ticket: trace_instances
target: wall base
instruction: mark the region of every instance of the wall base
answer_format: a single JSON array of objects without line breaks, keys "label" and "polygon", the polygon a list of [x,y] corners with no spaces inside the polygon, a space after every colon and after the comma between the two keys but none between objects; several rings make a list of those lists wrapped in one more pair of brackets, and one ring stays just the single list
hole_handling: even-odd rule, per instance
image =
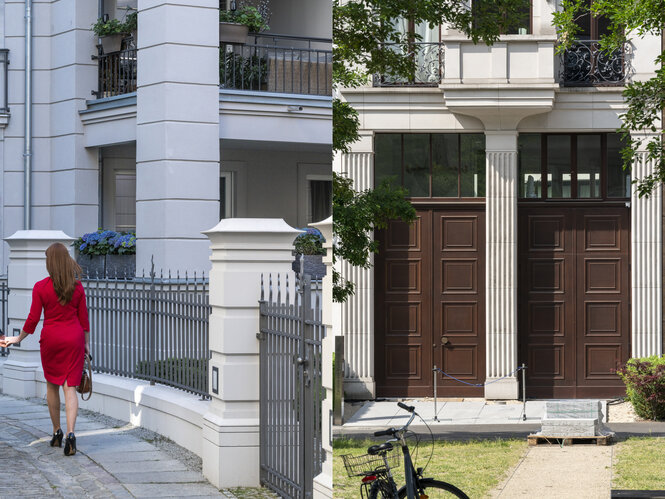
[{"label": "wall base", "polygon": [[222,418],[211,412],[207,412],[203,418],[202,458],[203,462],[203,475],[215,486],[219,488],[244,487],[260,487],[259,423],[258,419],[235,419],[231,422],[227,419]]},{"label": "wall base", "polygon": [[332,477],[327,474],[321,473],[314,478],[313,485],[313,499],[332,499],[333,495],[333,490]]},{"label": "wall base", "polygon": [[29,398],[37,396],[37,379],[43,378],[43,372],[40,365],[35,363],[13,361],[12,359],[4,361],[2,381],[2,392],[7,395],[23,398]]},{"label": "wall base", "polygon": [[486,378],[485,395],[485,399],[490,400],[515,400],[519,399],[519,385],[516,378],[508,378],[493,382],[496,378]]},{"label": "wall base", "polygon": [[376,387],[374,380],[371,378],[358,379],[358,378],[347,379],[344,380],[344,398],[350,400],[371,400],[375,399]]}]

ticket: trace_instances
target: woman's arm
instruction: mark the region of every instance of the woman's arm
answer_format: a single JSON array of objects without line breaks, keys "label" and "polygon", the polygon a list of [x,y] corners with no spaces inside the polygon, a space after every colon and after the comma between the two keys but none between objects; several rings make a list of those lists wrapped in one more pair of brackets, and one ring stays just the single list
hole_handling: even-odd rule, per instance
[{"label": "woman's arm", "polygon": [[16,336],[6,337],[2,340],[0,340],[0,347],[7,347],[10,345],[19,343],[28,336],[29,333],[25,332],[27,331],[22,330],[20,334],[21,335]]},{"label": "woman's arm", "polygon": [[30,311],[27,319],[23,327],[21,335],[24,332],[28,334],[33,334],[40,319],[43,307],[40,294],[38,288],[39,282],[33,287],[32,296],[32,301]]},{"label": "woman's arm", "polygon": [[86,301],[85,292],[81,285],[82,292],[82,296],[79,302],[77,312],[79,321],[85,333],[85,350],[86,354],[90,355],[90,343],[89,324],[89,320]]}]

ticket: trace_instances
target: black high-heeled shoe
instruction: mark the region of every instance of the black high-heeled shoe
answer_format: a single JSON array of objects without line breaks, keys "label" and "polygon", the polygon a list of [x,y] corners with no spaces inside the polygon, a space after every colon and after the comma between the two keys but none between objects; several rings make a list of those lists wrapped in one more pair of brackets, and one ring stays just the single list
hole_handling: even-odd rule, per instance
[{"label": "black high-heeled shoe", "polygon": [[66,438],[65,440],[64,455],[67,456],[71,456],[75,454],[76,452],[76,438],[74,434],[75,433],[69,433]]},{"label": "black high-heeled shoe", "polygon": [[50,444],[51,448],[56,446],[61,447],[63,437],[63,433],[61,429],[58,429],[53,435]]}]

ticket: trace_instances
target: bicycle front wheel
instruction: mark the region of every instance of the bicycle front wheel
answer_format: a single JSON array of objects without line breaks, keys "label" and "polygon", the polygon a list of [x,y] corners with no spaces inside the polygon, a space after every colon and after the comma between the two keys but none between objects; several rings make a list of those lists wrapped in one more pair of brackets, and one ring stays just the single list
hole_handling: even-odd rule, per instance
[{"label": "bicycle front wheel", "polygon": [[[425,495],[430,499],[449,499],[453,498],[466,499],[470,498],[462,491],[451,484],[444,482],[428,478],[420,479],[420,485],[423,490]],[[400,499],[403,499],[407,497],[406,485],[399,490],[398,495]]]}]

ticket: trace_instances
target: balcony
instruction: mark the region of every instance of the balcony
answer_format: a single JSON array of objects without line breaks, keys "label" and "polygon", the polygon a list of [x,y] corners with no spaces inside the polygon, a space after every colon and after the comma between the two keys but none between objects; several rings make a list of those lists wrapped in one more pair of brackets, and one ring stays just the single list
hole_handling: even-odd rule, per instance
[{"label": "balcony", "polygon": [[98,90],[91,93],[98,99],[117,96],[129,93],[135,92],[137,87],[137,48],[134,40],[131,36],[123,39],[120,51],[107,53],[105,55],[100,45],[98,55],[92,57],[98,61]]},{"label": "balcony", "polygon": [[[414,59],[415,67],[413,74],[408,78],[403,78],[391,77],[383,75],[374,75],[374,87],[402,86],[428,86],[435,87],[439,85],[443,76],[444,66],[444,46],[442,43],[430,42],[415,42],[409,45],[413,48],[408,55]],[[394,44],[396,50],[401,46]]]},{"label": "balcony", "polygon": [[630,72],[630,45],[626,42],[622,48],[610,52],[601,50],[599,41],[592,40],[578,42],[561,56],[561,72],[560,81],[562,86],[571,87],[598,86],[621,86],[625,84],[627,76]]},{"label": "balcony", "polygon": [[249,36],[250,43],[240,44],[222,43],[220,49],[220,88],[227,89],[309,95],[330,96],[332,92],[332,52],[330,39],[298,37],[273,34],[257,34]]}]

